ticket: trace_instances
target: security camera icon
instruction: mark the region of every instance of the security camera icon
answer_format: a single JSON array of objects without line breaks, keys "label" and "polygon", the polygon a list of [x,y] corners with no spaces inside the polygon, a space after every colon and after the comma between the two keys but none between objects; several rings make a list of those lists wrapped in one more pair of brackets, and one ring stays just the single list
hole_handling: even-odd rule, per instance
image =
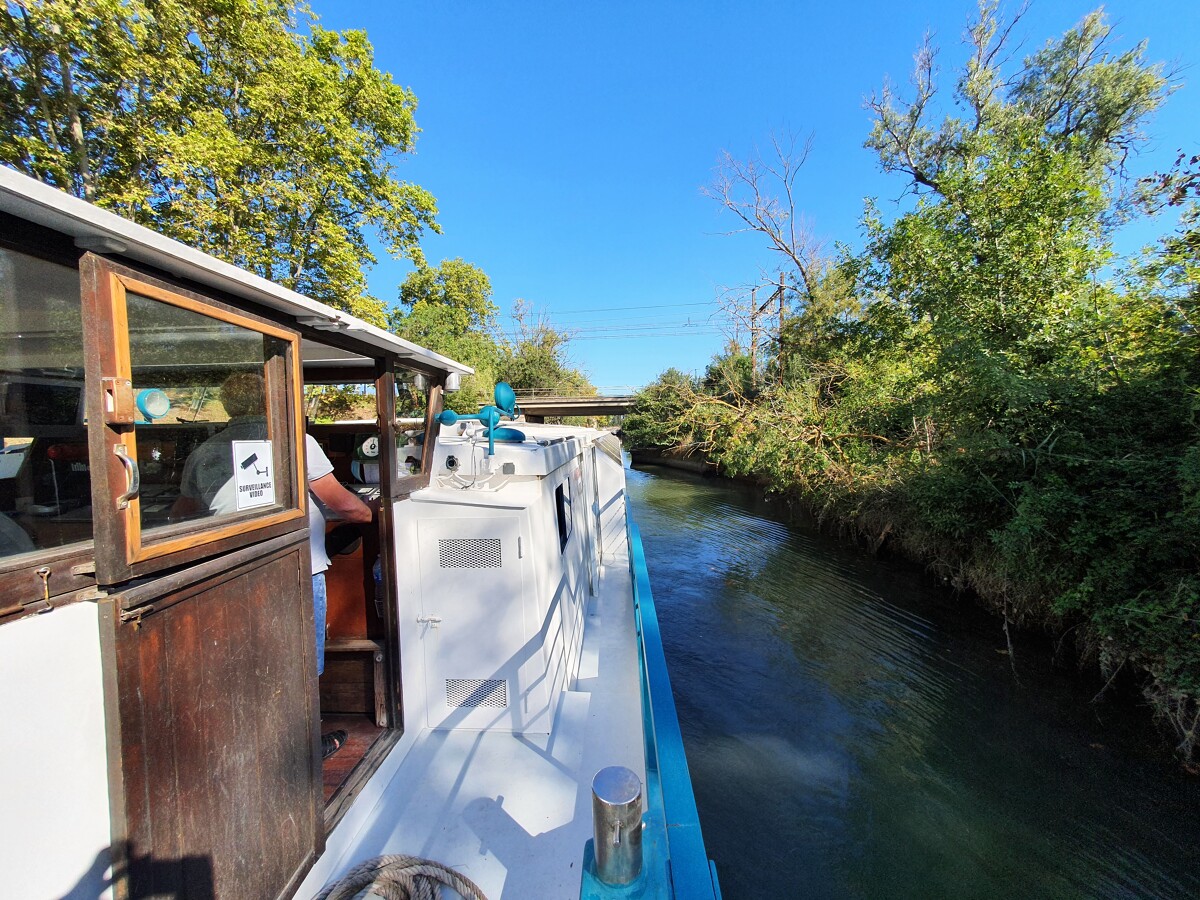
[{"label": "security camera icon", "polygon": [[242,461],[240,465],[241,469],[246,470],[252,467],[257,476],[264,477],[269,473],[269,466],[264,465],[261,469],[257,464],[258,460],[257,453],[252,453],[249,457]]}]

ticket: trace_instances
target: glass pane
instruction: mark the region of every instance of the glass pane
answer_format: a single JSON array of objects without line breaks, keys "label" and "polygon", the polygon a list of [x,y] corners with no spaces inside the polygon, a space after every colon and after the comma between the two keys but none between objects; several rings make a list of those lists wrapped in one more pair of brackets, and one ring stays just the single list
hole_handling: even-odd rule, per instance
[{"label": "glass pane", "polygon": [[266,407],[266,360],[283,351],[284,342],[250,329],[129,292],[126,297],[133,388],[136,406],[136,442],[141,481],[141,526],[145,530],[178,521],[276,510],[287,498],[275,496],[273,436]]},{"label": "glass pane", "polygon": [[77,270],[0,248],[0,504],[0,558],[92,539],[91,485],[84,414],[82,324],[79,278]]},{"label": "glass pane", "polygon": [[426,413],[428,404],[429,384],[426,376],[410,371],[402,370],[397,373],[396,387],[397,391],[396,411],[397,417],[397,463],[400,476],[419,474],[422,470],[422,459],[424,450]]},{"label": "glass pane", "polygon": [[377,405],[374,383],[331,383],[305,386],[306,415],[310,433],[318,443],[334,468],[335,475],[342,484],[357,490],[357,485],[379,485],[380,446]]}]

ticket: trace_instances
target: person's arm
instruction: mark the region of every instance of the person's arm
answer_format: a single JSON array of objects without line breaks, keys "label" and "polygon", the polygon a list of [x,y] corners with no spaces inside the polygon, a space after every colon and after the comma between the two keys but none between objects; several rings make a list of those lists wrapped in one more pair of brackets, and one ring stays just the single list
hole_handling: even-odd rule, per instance
[{"label": "person's arm", "polygon": [[351,522],[364,523],[372,521],[374,513],[371,508],[352,492],[343,487],[332,472],[309,482],[309,488],[333,515],[340,519]]},{"label": "person's arm", "polygon": [[168,514],[168,520],[173,522],[196,517],[207,511],[202,509],[199,503],[193,497],[181,494],[174,502]]}]

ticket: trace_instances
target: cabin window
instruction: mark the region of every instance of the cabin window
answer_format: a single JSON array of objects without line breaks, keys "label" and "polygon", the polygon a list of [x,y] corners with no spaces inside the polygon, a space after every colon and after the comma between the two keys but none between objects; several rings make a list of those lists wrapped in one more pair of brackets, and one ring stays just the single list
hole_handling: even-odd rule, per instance
[{"label": "cabin window", "polygon": [[277,496],[274,451],[280,428],[267,414],[267,389],[271,377],[266,361],[284,352],[284,341],[244,326],[129,292],[126,296],[129,348],[134,393],[137,458],[142,478],[140,516],[143,531],[176,521],[230,517],[252,510],[278,509],[287,503],[287,496]]},{"label": "cabin window", "polygon": [[79,275],[75,269],[0,248],[0,476],[0,561],[19,554],[92,540],[93,532],[87,429],[84,407],[84,365]]},{"label": "cabin window", "polygon": [[306,503],[298,463],[303,432],[297,400],[299,389],[299,335],[265,319],[86,254],[81,261],[82,281],[97,286],[83,297],[88,311],[95,314],[99,355],[95,365],[97,413],[103,445],[90,448],[109,464],[94,492],[113,504],[118,515],[97,521],[97,579],[108,585],[304,527]]},{"label": "cabin window", "polygon": [[570,485],[569,481],[565,481],[555,489],[555,500],[557,524],[560,544],[560,552],[564,551],[572,532],[572,506]]}]

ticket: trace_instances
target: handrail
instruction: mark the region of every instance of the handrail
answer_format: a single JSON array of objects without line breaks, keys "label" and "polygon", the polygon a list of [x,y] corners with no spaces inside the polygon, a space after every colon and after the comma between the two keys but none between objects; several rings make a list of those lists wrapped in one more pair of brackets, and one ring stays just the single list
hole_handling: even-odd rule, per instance
[{"label": "handrail", "polygon": [[682,900],[720,900],[720,891],[715,867],[707,857],[664,652],[639,529],[630,521],[629,542],[642,679],[647,787],[647,819],[651,820],[654,812],[661,812],[666,826],[666,840],[672,897]]}]

